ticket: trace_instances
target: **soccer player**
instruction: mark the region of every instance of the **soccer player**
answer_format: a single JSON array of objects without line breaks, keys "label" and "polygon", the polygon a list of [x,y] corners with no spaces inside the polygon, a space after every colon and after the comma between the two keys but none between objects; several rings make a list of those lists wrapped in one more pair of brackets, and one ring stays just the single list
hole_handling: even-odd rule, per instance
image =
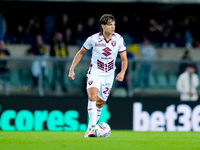
[{"label": "soccer player", "polygon": [[103,107],[106,102],[111,90],[113,84],[116,58],[119,53],[122,61],[121,70],[116,76],[116,80],[122,82],[128,65],[126,49],[123,38],[119,34],[115,33],[115,19],[113,15],[109,14],[104,14],[99,21],[102,27],[102,31],[91,36],[87,38],[81,49],[78,51],[74,59],[70,68],[68,76],[71,80],[75,80],[75,74],[74,70],[77,65],[80,61],[84,53],[88,50],[92,49],[91,65],[90,66],[87,75],[87,86],[88,102],[88,106],[89,122],[87,131],[85,133],[84,137],[95,137],[95,126],[98,121]]}]

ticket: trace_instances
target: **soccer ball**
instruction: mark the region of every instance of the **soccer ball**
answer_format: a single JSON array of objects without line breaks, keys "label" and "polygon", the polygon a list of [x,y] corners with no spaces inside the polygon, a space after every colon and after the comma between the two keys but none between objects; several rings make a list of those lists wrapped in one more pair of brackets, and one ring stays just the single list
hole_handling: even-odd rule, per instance
[{"label": "soccer ball", "polygon": [[106,123],[101,122],[103,123],[98,123],[96,126],[95,133],[96,137],[100,137],[105,138],[109,137],[111,133],[111,129],[109,125]]}]

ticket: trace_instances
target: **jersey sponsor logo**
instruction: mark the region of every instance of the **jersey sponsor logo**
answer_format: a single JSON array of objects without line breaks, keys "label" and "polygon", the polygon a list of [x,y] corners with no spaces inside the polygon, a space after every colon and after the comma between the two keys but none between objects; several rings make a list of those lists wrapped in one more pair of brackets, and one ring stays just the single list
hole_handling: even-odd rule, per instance
[{"label": "jersey sponsor logo", "polygon": [[107,56],[111,55],[111,51],[113,51],[109,48],[107,47],[103,49],[103,53],[102,54],[106,56],[107,58]]},{"label": "jersey sponsor logo", "polygon": [[95,43],[95,47],[106,47],[106,44],[104,43]]},{"label": "jersey sponsor logo", "polygon": [[114,48],[116,45],[116,41],[114,40],[112,40],[111,43]]},{"label": "jersey sponsor logo", "polygon": [[87,84],[92,85],[93,84],[93,80],[87,82],[89,83]]}]

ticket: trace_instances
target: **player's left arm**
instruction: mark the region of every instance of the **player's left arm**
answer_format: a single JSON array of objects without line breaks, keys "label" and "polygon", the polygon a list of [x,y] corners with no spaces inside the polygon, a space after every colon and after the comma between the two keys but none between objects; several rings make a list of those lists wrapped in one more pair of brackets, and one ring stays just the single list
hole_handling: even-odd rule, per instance
[{"label": "player's left arm", "polygon": [[127,70],[128,63],[127,56],[127,52],[125,51],[123,52],[121,52],[120,55],[122,62],[121,69],[120,73],[117,74],[116,79],[118,81],[122,82],[124,78],[126,70]]}]

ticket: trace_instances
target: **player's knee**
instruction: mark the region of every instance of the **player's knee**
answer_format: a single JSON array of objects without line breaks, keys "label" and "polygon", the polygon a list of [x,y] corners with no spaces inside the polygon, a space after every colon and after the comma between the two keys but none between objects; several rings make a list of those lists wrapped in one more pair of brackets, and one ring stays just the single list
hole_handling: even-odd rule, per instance
[{"label": "player's knee", "polygon": [[97,96],[89,96],[89,100],[92,101],[97,101]]}]

